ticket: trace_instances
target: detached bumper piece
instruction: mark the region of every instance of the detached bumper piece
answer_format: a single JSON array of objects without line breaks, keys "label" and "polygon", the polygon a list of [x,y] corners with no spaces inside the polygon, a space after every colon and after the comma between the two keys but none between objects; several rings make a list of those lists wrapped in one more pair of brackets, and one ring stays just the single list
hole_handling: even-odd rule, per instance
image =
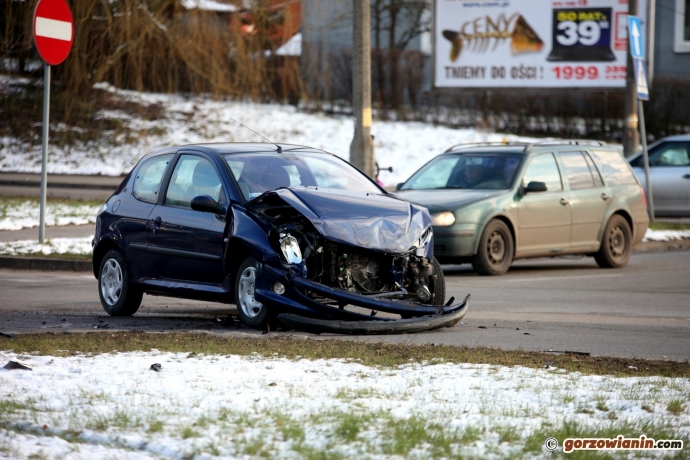
[{"label": "detached bumper piece", "polygon": [[[466,296],[462,302],[451,305],[453,298],[444,306],[428,305],[401,299],[387,298],[383,296],[370,296],[331,288],[305,279],[292,273],[267,265],[262,265],[263,276],[258,277],[260,286],[255,290],[256,300],[278,309],[281,313],[276,318],[287,327],[312,333],[326,333],[368,335],[396,334],[418,332],[452,326],[458,323],[467,313],[470,295]],[[307,291],[321,298],[327,298],[343,306],[350,305],[372,310],[371,316],[328,305],[305,295]],[[277,281],[286,284],[286,292],[282,296],[271,291],[270,285]],[[376,316],[377,311],[401,315],[405,319],[395,319]]]}]

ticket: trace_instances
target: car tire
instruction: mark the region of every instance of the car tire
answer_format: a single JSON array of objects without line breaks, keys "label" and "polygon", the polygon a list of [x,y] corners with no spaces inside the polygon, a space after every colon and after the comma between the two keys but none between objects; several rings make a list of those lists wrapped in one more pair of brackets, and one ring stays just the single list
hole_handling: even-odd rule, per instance
[{"label": "car tire", "polygon": [[494,219],[487,224],[481,236],[477,254],[472,259],[472,265],[474,269],[479,275],[486,276],[494,276],[501,275],[507,272],[513,260],[514,250],[514,244],[511,232],[506,224],[500,220]]},{"label": "car tire", "polygon": [[252,328],[265,329],[272,319],[272,314],[269,308],[261,303],[255,300],[254,293],[256,282],[258,262],[252,257],[247,257],[242,263],[238,269],[235,281],[235,297],[238,314],[242,322],[247,326]]},{"label": "car tire", "polygon": [[121,252],[117,248],[107,252],[103,258],[99,267],[98,290],[101,303],[105,311],[111,316],[131,316],[138,310],[141,304],[143,295],[143,291],[132,286],[129,276],[129,272],[124,258]]},{"label": "car tire", "polygon": [[445,297],[445,288],[446,286],[445,281],[444,274],[441,268],[440,264],[436,258],[433,258],[432,262],[433,270],[433,274],[437,276],[432,286],[430,286],[432,295],[431,305],[444,305]]},{"label": "car tire", "polygon": [[608,222],[604,231],[600,248],[594,257],[598,265],[603,268],[621,268],[627,264],[632,252],[632,232],[628,223],[621,215],[614,215]]}]

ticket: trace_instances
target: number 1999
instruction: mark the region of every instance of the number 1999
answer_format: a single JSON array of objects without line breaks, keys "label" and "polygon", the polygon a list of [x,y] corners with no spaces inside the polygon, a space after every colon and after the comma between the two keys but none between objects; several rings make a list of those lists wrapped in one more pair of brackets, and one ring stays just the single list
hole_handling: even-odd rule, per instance
[{"label": "number 1999", "polygon": [[590,79],[590,80],[599,78],[598,69],[596,66],[556,66],[551,69],[554,71],[556,79],[576,79],[580,80],[585,79]]}]

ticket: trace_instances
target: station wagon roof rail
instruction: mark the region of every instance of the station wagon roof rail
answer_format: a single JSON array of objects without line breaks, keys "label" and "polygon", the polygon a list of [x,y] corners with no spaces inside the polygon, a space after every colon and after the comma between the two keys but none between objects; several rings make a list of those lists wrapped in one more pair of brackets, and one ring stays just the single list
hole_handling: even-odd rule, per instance
[{"label": "station wagon roof rail", "polygon": [[576,145],[599,146],[604,146],[608,145],[606,142],[597,140],[583,139],[569,139],[571,140],[565,139],[567,140],[552,140],[542,141],[531,143],[525,148],[526,152],[538,147],[552,146],[569,145]]},{"label": "station wagon roof rail", "polygon": [[447,153],[456,150],[463,149],[467,149],[476,147],[491,146],[519,146],[523,145],[527,147],[530,143],[525,142],[505,141],[494,141],[490,142],[484,142],[462,143],[454,145],[447,149],[444,153]]}]

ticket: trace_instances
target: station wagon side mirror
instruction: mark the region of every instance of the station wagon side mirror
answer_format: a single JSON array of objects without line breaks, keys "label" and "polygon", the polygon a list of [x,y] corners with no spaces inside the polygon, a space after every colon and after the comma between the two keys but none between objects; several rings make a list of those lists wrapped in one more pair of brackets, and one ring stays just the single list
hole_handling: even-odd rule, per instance
[{"label": "station wagon side mirror", "polygon": [[191,208],[196,211],[215,213],[220,212],[221,208],[218,202],[211,197],[207,195],[202,195],[194,197],[191,201]]},{"label": "station wagon side mirror", "polygon": [[524,188],[525,193],[544,192],[547,191],[547,187],[545,183],[544,182],[536,181],[532,181],[528,183],[529,184]]},{"label": "station wagon side mirror", "polygon": [[399,191],[402,187],[404,184],[404,182],[400,182],[402,183],[397,183],[395,189],[397,191]]}]

